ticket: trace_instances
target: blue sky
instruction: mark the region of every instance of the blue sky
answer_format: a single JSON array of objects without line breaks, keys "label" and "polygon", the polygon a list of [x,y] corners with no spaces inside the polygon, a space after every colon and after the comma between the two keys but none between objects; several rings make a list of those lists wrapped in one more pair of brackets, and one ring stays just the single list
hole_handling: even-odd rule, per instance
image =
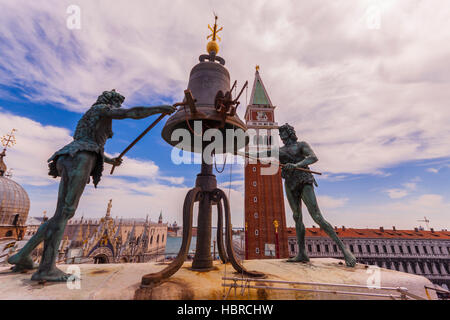
[{"label": "blue sky", "polygon": [[[17,127],[17,145],[7,152],[6,164],[14,170],[14,179],[24,186],[31,198],[31,215],[36,216],[47,210],[50,215],[54,211],[58,181],[47,176],[46,160],[56,150],[69,142],[77,121],[102,91],[114,88],[126,97],[124,106],[170,104],[180,101],[191,69],[205,50],[208,23],[213,23],[212,10],[219,14],[219,24],[224,26],[220,51],[233,80],[253,82],[255,64],[261,65],[260,73],[272,101],[276,107],[276,122],[295,125],[299,138],[310,143],[320,159],[313,169],[323,172],[316,190],[323,214],[333,225],[359,227],[386,227],[413,228],[426,216],[431,220],[430,226],[439,229],[450,227],[450,114],[449,67],[450,47],[445,40],[450,36],[449,22],[450,4],[442,0],[437,8],[417,1],[316,1],[312,3],[281,0],[283,6],[270,1],[238,2],[201,1],[190,4],[180,1],[136,1],[132,6],[127,2],[79,1],[81,29],[68,29],[67,23],[73,12],[66,12],[72,1],[37,1],[32,4],[18,0],[2,4],[4,12],[0,26],[0,135]],[[161,209],[167,221],[181,221],[181,208],[185,194],[194,184],[199,165],[174,165],[170,157],[172,148],[161,139],[162,122],[131,150],[122,165],[111,178],[108,167],[98,189],[87,188],[75,217],[104,215],[108,199],[113,198],[113,215],[127,217],[149,217],[156,221]],[[108,154],[117,154],[154,120],[150,119],[114,121],[114,138],[106,144]],[[233,212],[233,225],[238,226],[243,223],[243,166],[234,163],[230,193]],[[217,174],[219,183],[228,191],[230,166],[221,174]],[[243,118],[248,92],[243,94],[238,115]],[[306,211],[303,218],[309,227],[313,223]],[[293,225],[288,208],[288,224]]]}]

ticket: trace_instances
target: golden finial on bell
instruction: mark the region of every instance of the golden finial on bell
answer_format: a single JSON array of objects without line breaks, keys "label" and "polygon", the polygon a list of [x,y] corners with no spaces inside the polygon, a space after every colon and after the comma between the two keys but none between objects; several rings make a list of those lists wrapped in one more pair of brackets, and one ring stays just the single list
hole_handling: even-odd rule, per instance
[{"label": "golden finial on bell", "polygon": [[208,27],[212,33],[213,34],[208,35],[206,39],[210,39],[211,37],[211,41],[207,43],[207,52],[210,54],[214,51],[216,55],[219,51],[219,46],[216,40],[217,38],[220,42],[221,40],[221,38],[217,35],[223,28],[217,29],[217,22],[218,16],[214,14],[215,18],[215,22],[213,27],[211,27],[208,23]]}]

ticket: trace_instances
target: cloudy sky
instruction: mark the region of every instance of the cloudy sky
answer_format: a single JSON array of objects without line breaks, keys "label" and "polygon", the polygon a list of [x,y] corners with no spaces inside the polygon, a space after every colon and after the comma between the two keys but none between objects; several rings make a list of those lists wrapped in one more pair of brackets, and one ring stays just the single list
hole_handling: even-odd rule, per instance
[{"label": "cloudy sky", "polygon": [[[358,227],[385,227],[412,228],[424,223],[416,221],[426,216],[437,229],[448,228],[450,219],[450,62],[450,4],[447,0],[427,2],[414,0],[216,1],[132,1],[49,1],[0,0],[2,15],[0,22],[0,136],[16,127],[17,145],[8,152],[6,162],[31,197],[31,216],[40,216],[45,209],[51,214],[55,209],[58,180],[48,177],[46,161],[52,153],[70,141],[77,121],[102,91],[114,88],[126,97],[124,106],[170,104],[181,100],[190,70],[198,61],[198,55],[205,53],[207,25],[213,23],[213,10],[219,15],[219,24],[223,26],[220,55],[226,59],[232,80],[253,82],[255,64],[261,65],[260,73],[276,110],[276,121],[281,124],[287,122],[296,127],[298,136],[311,144],[319,158],[313,169],[324,173],[316,190],[323,213],[332,225]],[[170,161],[171,147],[160,138],[161,123],[134,148],[113,177],[106,172],[98,188],[87,187],[76,216],[100,217],[104,214],[108,199],[113,198],[113,216],[144,217],[148,214],[155,221],[161,210],[167,221],[181,221],[181,208],[185,194],[194,184],[199,165],[175,165]],[[236,163],[217,176],[221,186],[230,193],[234,227],[243,225],[243,166]],[[114,138],[107,143],[106,150],[110,155],[119,154],[153,119],[115,121]],[[247,93],[242,95],[239,116],[243,117]],[[292,226],[291,211],[287,209],[288,224]],[[314,223],[305,212],[306,226]]]}]

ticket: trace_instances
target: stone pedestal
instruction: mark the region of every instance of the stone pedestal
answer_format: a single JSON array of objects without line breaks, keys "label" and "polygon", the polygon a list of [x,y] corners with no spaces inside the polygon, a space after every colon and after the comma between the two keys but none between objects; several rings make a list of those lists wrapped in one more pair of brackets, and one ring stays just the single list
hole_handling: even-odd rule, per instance
[{"label": "stone pedestal", "polygon": [[[0,267],[0,299],[46,299],[50,300],[67,299],[71,300],[120,299],[127,300],[141,298],[135,294],[139,287],[143,275],[150,272],[156,272],[164,268],[164,263],[150,263],[122,264],[85,264],[79,265],[82,279],[78,290],[74,284],[71,290],[66,283],[48,283],[43,285],[30,281],[31,273],[11,273],[8,267]],[[252,260],[244,261],[244,266],[253,270],[262,270],[268,275],[267,279],[284,281],[334,283],[366,286],[373,273],[363,265],[359,264],[354,268],[347,267],[343,264],[339,264],[342,260],[327,258],[313,258],[309,264],[289,263],[284,260],[269,259],[265,260]],[[190,269],[191,263],[187,262],[175,275],[154,288],[146,290],[145,296],[155,300],[162,299],[189,300],[222,299],[228,288],[222,287],[223,282],[222,277],[240,277],[228,263],[226,267],[218,261],[213,261],[214,269],[208,272],[197,272]],[[266,299],[270,300],[285,299],[289,300],[354,299],[388,299],[384,298],[347,295],[337,295],[332,293],[287,291],[264,289],[255,289],[245,290],[242,296],[240,288],[235,291],[231,289],[228,299],[251,300],[257,300]],[[380,286],[385,287],[406,287],[409,292],[427,299],[424,286],[433,286],[429,280],[424,277],[380,268]],[[359,292],[365,292],[399,294],[391,291],[382,291],[364,288],[352,290]],[[292,288],[315,288],[309,285],[287,285]],[[274,287],[286,286],[268,282],[259,285]],[[74,265],[60,265],[62,271]],[[431,298],[436,299],[435,291],[430,291]],[[332,288],[335,290],[348,291],[348,288]],[[331,289],[321,286],[316,289]]]}]

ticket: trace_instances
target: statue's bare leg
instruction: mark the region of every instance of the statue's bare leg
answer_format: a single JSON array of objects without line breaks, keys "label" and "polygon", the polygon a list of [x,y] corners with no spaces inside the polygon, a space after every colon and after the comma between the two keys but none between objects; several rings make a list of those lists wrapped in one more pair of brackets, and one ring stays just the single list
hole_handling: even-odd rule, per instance
[{"label": "statue's bare leg", "polygon": [[293,195],[292,191],[289,188],[285,182],[285,189],[288,201],[292,211],[293,211],[293,218],[295,222],[296,228],[296,233],[298,246],[299,250],[297,256],[292,258],[288,259],[288,262],[308,262],[309,260],[306,252],[305,245],[305,234],[306,230],[302,220],[301,199]]},{"label": "statue's bare leg", "polygon": [[[32,252],[45,238],[46,231],[48,227],[49,221],[46,221],[39,227],[37,231],[33,236],[18,253],[12,256],[8,259],[8,263],[15,265],[12,272],[19,272],[38,268],[38,264],[33,261],[31,255]],[[66,192],[67,181],[67,177],[63,176],[61,179],[59,186],[58,198],[55,216],[61,211],[64,205],[64,201]]]},{"label": "statue's bare leg", "polygon": [[71,275],[65,273],[56,267],[56,261],[58,257],[60,243],[68,220],[73,217],[77,208],[80,199],[88,180],[93,167],[98,156],[94,153],[88,152],[79,152],[72,158],[68,156],[61,157],[58,161],[57,166],[65,185],[63,194],[64,200],[61,210],[57,210],[54,216],[48,221],[48,225],[45,231],[43,255],[37,272],[33,274],[31,280],[62,281],[66,281]]},{"label": "statue's bare leg", "polygon": [[318,206],[316,198],[314,191],[313,186],[308,184],[303,187],[302,195],[302,199],[307,207],[308,211],[313,219],[327,234],[338,246],[342,252],[347,266],[354,267],[356,263],[356,260],[352,253],[347,249],[343,243],[339,238],[333,228],[323,217]]}]

